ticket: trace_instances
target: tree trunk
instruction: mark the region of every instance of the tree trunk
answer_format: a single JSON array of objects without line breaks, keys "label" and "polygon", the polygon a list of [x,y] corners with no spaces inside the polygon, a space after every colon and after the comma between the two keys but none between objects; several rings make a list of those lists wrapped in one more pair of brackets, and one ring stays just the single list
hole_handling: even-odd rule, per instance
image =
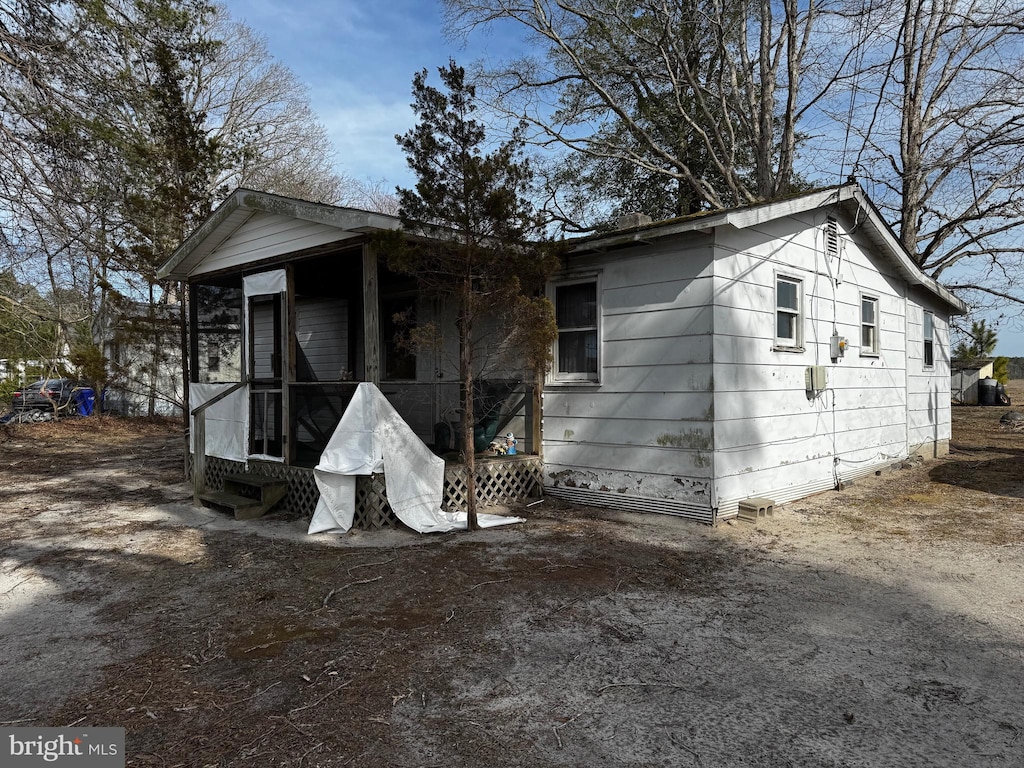
[{"label": "tree trunk", "polygon": [[149,300],[148,313],[151,354],[148,366],[148,402],[147,415],[151,417],[155,416],[156,405],[157,379],[159,364],[160,346],[158,333],[156,327],[155,297],[153,284],[149,284]]},{"label": "tree trunk", "polygon": [[463,461],[466,472],[466,495],[467,531],[478,530],[476,505],[475,478],[474,389],[472,334],[471,280],[468,276],[464,281],[459,321],[460,365],[460,384],[463,416],[462,421]]},{"label": "tree trunk", "polygon": [[[188,327],[187,295],[188,285],[183,280],[178,287],[181,356],[182,392],[182,418],[187,440],[187,434],[190,424],[190,349]],[[186,441],[186,452],[188,450]]]}]

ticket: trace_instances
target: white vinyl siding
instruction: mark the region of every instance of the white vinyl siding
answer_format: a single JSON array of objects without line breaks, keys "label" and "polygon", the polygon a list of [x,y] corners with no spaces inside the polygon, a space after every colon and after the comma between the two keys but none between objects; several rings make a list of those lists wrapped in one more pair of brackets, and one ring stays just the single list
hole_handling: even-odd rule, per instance
[{"label": "white vinyl siding", "polygon": [[342,231],[335,227],[276,214],[256,213],[249,218],[192,271],[193,276],[217,271],[336,242],[357,237],[358,233]]},{"label": "white vinyl siding", "polygon": [[[780,502],[835,486],[836,478],[847,479],[863,469],[880,466],[906,454],[906,425],[904,284],[887,263],[876,256],[872,244],[845,231],[842,217],[838,222],[843,278],[838,284],[828,276],[837,264],[829,259],[823,235],[826,219],[821,212],[734,230],[723,229],[716,248],[714,346],[714,485],[720,517],[734,515],[738,501],[760,495]],[[874,357],[850,354],[833,365],[830,359],[830,338],[835,332],[855,343],[862,336],[863,297],[877,299],[874,316],[878,352]],[[804,381],[809,364],[827,367],[827,391],[819,397],[808,396]],[[797,334],[778,327],[780,311],[799,316],[801,354],[782,354]],[[778,291],[782,281],[791,281],[793,291]]]},{"label": "white vinyl siding", "polygon": [[564,381],[551,374],[544,391],[544,444],[546,493],[587,503],[671,512],[711,522],[712,370],[712,293],[710,237],[698,233],[667,242],[631,249],[628,258],[616,253],[588,254],[573,263],[575,271],[550,286],[548,295],[555,300],[555,287],[599,276],[597,325],[600,381]]},{"label": "white vinyl siding", "polygon": [[298,371],[300,380],[334,382],[341,380],[343,370],[351,375],[352,367],[348,358],[349,344],[348,300],[337,298],[298,298],[296,302],[296,335],[299,349],[309,369],[304,372],[312,378],[304,379],[302,370]]}]

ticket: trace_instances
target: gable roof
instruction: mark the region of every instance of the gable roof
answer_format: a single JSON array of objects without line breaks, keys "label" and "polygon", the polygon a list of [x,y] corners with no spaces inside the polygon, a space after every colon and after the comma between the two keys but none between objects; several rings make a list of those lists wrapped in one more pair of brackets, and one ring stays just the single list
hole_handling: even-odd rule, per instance
[{"label": "gable roof", "polygon": [[398,217],[355,209],[305,201],[242,188],[238,188],[210,214],[204,222],[175,250],[157,272],[158,278],[186,279],[196,266],[223,244],[255,215],[259,213],[276,214],[335,228],[342,232],[359,233],[400,228]]},{"label": "gable roof", "polygon": [[856,182],[769,202],[757,203],[732,209],[705,211],[678,218],[613,232],[589,236],[570,241],[569,255],[611,250],[654,241],[688,232],[706,230],[726,225],[741,229],[821,208],[832,207],[844,210],[857,222],[857,230],[863,232],[908,284],[920,286],[934,295],[951,309],[953,314],[966,314],[968,306],[919,268],[875,206]]}]

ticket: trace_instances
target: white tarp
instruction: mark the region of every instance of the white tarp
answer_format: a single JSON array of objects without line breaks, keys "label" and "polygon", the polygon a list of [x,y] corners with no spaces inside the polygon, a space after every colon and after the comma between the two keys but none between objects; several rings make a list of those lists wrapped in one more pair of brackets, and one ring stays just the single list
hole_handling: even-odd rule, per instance
[{"label": "white tarp", "polygon": [[[247,388],[243,387],[206,409],[206,455],[237,461],[245,461],[247,452],[248,410]],[[190,383],[190,407],[194,409],[234,385],[219,383]],[[195,433],[193,424],[190,433],[190,442]]]},{"label": "white tarp", "polygon": [[[444,479],[444,460],[432,453],[396,411],[376,386],[370,383],[361,383],[314,470],[320,497],[308,530],[310,534],[329,531],[346,532],[351,528],[355,509],[355,476],[384,471],[386,477],[388,501],[396,516],[406,525],[420,533],[447,531],[466,528],[467,514],[441,510]],[[481,514],[477,518],[481,527],[522,522],[521,518]]]}]

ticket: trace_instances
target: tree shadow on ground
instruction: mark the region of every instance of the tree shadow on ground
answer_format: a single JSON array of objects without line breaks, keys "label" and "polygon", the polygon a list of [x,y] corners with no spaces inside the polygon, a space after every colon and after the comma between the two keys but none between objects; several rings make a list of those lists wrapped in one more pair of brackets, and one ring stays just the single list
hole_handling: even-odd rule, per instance
[{"label": "tree shadow on ground", "polygon": [[[1024,499],[1024,450],[1022,455],[1002,458],[994,458],[975,461],[960,460],[941,463],[929,470],[928,475],[931,481],[1006,497]],[[1000,448],[999,452],[1004,454],[1008,452]]]}]

